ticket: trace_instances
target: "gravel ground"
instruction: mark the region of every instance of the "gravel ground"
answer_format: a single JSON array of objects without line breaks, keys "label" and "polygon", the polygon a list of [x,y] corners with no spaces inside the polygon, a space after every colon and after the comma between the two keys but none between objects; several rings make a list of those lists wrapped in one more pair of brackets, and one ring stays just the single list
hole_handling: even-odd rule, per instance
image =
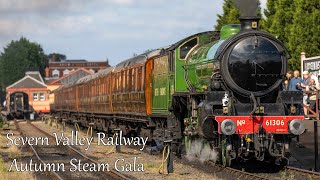
[{"label": "gravel ground", "polygon": [[19,132],[16,129],[16,128],[15,124],[11,121],[9,127],[5,124],[3,128],[0,128],[0,179],[6,180],[25,179],[43,179],[39,177],[45,177],[40,175],[34,174],[30,172],[10,172],[8,171],[13,160],[16,159],[20,162],[28,162],[33,155],[32,153],[23,151],[21,146],[7,146],[8,141],[6,137],[7,133],[11,132],[15,134],[14,135],[13,138],[19,136]]},{"label": "gravel ground", "polygon": [[[121,153],[116,153],[113,146],[98,146],[95,138],[93,143],[88,150],[84,150],[88,147],[86,146],[77,146],[81,151],[83,153],[93,158],[98,160],[100,162],[108,163],[113,166],[117,159],[123,159],[126,161],[123,163],[117,163],[120,165],[129,164],[134,165],[134,158],[137,158],[137,162],[143,164],[144,168],[144,172],[120,172],[130,176],[137,179],[199,179],[213,179],[211,180],[219,179],[214,173],[206,171],[199,170],[198,166],[194,167],[191,165],[187,165],[176,160],[174,160],[174,173],[170,174],[159,174],[159,167],[161,166],[162,162],[161,158],[157,155],[150,155],[144,152],[135,149],[138,148],[130,148],[125,146],[121,146]],[[45,129],[50,134],[55,132],[59,134],[62,132],[60,126],[59,128],[51,127],[47,124],[38,121],[32,123],[41,129]],[[64,135],[70,137],[73,128],[67,127]],[[83,130],[79,135],[81,137],[85,137],[86,135]]]},{"label": "gravel ground", "polygon": [[[84,180],[87,179],[104,179],[106,176],[106,174],[99,172],[92,172],[88,171],[80,170],[73,172],[69,170],[74,168],[70,163],[71,159],[75,158],[77,162],[81,161],[82,165],[86,163],[90,164],[93,163],[84,158],[78,154],[71,151],[68,147],[61,145],[57,146],[55,142],[55,138],[49,136],[48,146],[45,142],[45,145],[37,145],[33,146],[37,152],[39,156],[45,163],[64,164],[64,170],[66,171],[62,171],[56,172],[64,179],[78,179],[80,178]],[[38,134],[41,132],[29,124],[25,122],[19,122],[19,126],[24,135],[29,138],[34,137],[45,137],[44,133]],[[111,177],[106,177],[111,180]],[[34,161],[37,159],[35,158],[32,160]]]}]

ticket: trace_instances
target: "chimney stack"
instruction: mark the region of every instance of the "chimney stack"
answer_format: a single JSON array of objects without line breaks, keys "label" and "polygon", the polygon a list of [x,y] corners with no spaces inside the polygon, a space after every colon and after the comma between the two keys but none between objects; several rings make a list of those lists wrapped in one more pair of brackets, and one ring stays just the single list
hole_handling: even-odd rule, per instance
[{"label": "chimney stack", "polygon": [[45,69],[45,77],[48,78],[49,78],[49,68],[47,66]]},{"label": "chimney stack", "polygon": [[260,17],[258,17],[257,12],[258,14],[259,1],[257,0],[235,0],[235,4],[238,9],[239,9],[240,13],[240,19],[239,17],[241,24],[241,30],[258,30],[259,28],[259,23]]}]

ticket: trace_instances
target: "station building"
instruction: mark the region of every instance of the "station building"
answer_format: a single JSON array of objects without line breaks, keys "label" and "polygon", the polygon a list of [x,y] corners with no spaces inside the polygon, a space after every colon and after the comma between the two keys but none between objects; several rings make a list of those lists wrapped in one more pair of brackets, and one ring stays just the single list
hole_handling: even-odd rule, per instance
[{"label": "station building", "polygon": [[60,78],[50,82],[45,83],[41,75],[38,71],[28,71],[23,78],[14,83],[6,88],[6,100],[7,104],[6,105],[8,108],[9,104],[8,105],[10,94],[17,92],[22,92],[28,94],[29,104],[29,109],[38,113],[41,112],[46,113],[50,112],[50,106],[54,101],[54,95],[52,92],[58,88],[64,85],[69,85],[75,83],[79,79],[85,76],[92,74],[92,72],[84,68],[80,68],[65,75]]},{"label": "station building", "polygon": [[46,74],[45,79],[47,81],[55,80],[60,78],[80,68],[85,68],[93,73],[97,72],[110,66],[108,61],[94,62],[89,62],[86,60],[69,60],[57,61],[53,59],[49,61],[49,65],[48,66],[45,70]]},{"label": "station building", "polygon": [[49,98],[49,103],[51,106],[54,102],[54,90],[55,90],[64,85],[69,85],[74,83],[79,79],[88,75],[93,74],[93,72],[88,70],[85,68],[80,68],[78,69],[73,71],[68,74],[65,75],[60,78],[47,83],[48,90],[50,91]]},{"label": "station building", "polygon": [[[6,88],[6,101],[9,102],[10,93],[11,94],[17,92],[22,92],[27,94],[28,95],[29,103],[29,109],[38,113],[40,112],[44,112],[45,113],[50,111],[49,102],[49,92],[48,88],[43,79],[38,71],[30,71],[26,72],[24,77]],[[9,103],[6,104],[6,105],[8,109]]]},{"label": "station building", "polygon": [[[11,94],[17,92],[22,92],[28,94],[29,104],[29,109],[38,113],[41,112],[46,113],[50,112],[50,104],[53,104],[54,100],[54,96],[53,92],[60,87],[63,86],[72,84],[79,79],[85,76],[92,74],[108,67],[110,67],[108,60],[99,62],[93,62],[81,59],[79,60],[72,60],[60,59],[54,55],[49,61],[48,67],[45,70],[45,75],[44,80],[38,71],[30,71],[26,72],[24,77],[6,88],[6,101],[7,103]],[[8,107],[8,103],[5,105]]]}]

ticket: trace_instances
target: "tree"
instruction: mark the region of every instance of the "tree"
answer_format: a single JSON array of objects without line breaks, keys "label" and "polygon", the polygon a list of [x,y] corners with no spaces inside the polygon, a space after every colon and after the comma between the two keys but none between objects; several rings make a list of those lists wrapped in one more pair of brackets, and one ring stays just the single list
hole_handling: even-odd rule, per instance
[{"label": "tree", "polygon": [[[221,15],[217,14],[218,18],[217,23],[214,28],[215,28],[216,31],[220,31],[223,26],[227,24],[240,24],[240,20],[239,19],[240,15],[241,15],[239,10],[235,5],[235,4],[234,0],[224,0],[223,10],[223,14]],[[258,17],[262,18],[260,3],[260,0],[259,2],[258,13]],[[260,28],[263,28],[263,24],[261,24]]]},{"label": "tree", "polygon": [[4,48],[4,52],[0,56],[0,82],[4,88],[12,84],[23,77],[24,77],[26,71],[35,70],[39,71],[43,76],[45,73],[45,68],[48,64],[47,58],[43,51],[42,47],[38,43],[30,42],[27,38],[22,37],[17,41],[12,41],[8,46]]},{"label": "tree", "polygon": [[291,52],[293,59],[292,58],[291,69],[300,69],[300,53],[305,51],[308,56],[316,56],[320,54],[320,26],[319,28],[320,20],[320,4],[319,0],[293,0],[294,5],[293,18],[293,23],[290,29],[290,33],[287,38],[288,38],[289,42],[288,46]]},{"label": "tree", "polygon": [[52,53],[48,55],[48,57],[49,61],[58,62],[65,61],[66,59],[66,55],[57,53]]},{"label": "tree", "polygon": [[[263,22],[264,28],[264,30],[272,34],[273,35],[278,39],[283,42],[286,47],[290,47],[289,38],[291,33],[291,29],[293,22],[293,17],[292,19],[294,8],[294,3],[292,3],[292,0],[271,0],[267,1],[267,9],[264,11],[266,18]],[[290,60],[289,65],[291,69],[293,68],[295,69],[296,64],[294,60]]]},{"label": "tree", "polygon": [[240,15],[240,11],[238,9],[235,5],[234,0],[224,0],[223,10],[223,14],[221,15],[217,14],[218,18],[217,23],[214,28],[216,29],[214,30],[220,31],[223,26],[227,24],[238,24],[240,23],[239,19]]},{"label": "tree", "polygon": [[263,24],[264,30],[268,32],[270,29],[270,28],[272,25],[274,18],[274,17],[276,13],[276,6],[275,8],[276,1],[280,1],[278,0],[268,0],[266,5],[266,9],[264,9],[264,14],[266,18],[261,21],[262,26]]}]

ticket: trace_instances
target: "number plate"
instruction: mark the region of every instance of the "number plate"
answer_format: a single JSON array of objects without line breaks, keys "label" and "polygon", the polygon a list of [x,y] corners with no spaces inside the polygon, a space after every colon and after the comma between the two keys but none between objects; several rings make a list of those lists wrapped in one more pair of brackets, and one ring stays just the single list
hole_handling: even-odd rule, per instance
[{"label": "number plate", "polygon": [[[219,125],[220,125],[223,120],[228,119],[233,120],[236,124],[237,125],[236,132],[237,134],[241,134],[258,133],[259,128],[262,124],[262,126],[267,133],[280,134],[287,134],[289,133],[288,126],[289,121],[296,119],[299,120],[304,120],[304,116],[252,116],[254,117],[246,116],[216,116],[215,118]],[[220,132],[220,126],[219,128],[219,134]]]}]

